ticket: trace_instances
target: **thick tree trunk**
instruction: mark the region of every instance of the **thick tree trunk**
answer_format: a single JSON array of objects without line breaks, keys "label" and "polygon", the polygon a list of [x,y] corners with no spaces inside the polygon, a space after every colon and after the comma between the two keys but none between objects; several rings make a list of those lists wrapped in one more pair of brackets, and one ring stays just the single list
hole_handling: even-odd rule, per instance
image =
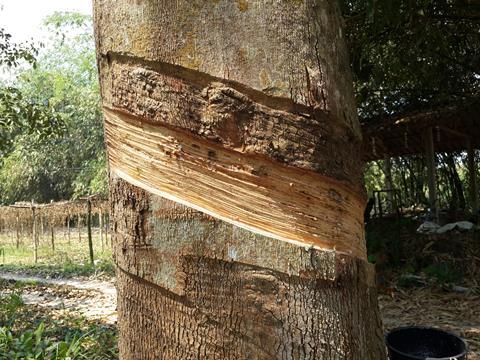
[{"label": "thick tree trunk", "polygon": [[295,1],[163,0],[138,2],[98,0],[94,4],[98,56],[110,169],[111,218],[118,278],[118,302],[121,358],[126,359],[383,359],[385,355],[372,267],[367,263],[363,231],[364,195],[361,180],[360,134],[338,11],[333,2],[316,0]]}]

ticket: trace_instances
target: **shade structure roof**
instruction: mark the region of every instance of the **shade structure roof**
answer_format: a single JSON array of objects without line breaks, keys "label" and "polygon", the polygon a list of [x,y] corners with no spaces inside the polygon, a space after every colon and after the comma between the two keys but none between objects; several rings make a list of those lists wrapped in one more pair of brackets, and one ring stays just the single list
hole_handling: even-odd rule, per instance
[{"label": "shade structure roof", "polygon": [[480,97],[466,103],[459,105],[446,106],[434,109],[414,112],[387,118],[375,119],[362,123],[363,141],[363,152],[365,161],[370,161],[407,155],[420,154],[425,152],[424,133],[431,127],[434,135],[434,147],[436,152],[449,152],[466,150],[470,143],[473,148],[480,149]]}]

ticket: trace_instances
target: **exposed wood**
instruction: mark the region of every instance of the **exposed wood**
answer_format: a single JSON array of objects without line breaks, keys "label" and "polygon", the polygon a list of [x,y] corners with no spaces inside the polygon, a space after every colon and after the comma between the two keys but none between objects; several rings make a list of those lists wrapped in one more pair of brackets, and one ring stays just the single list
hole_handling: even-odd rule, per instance
[{"label": "exposed wood", "polygon": [[301,247],[247,231],[182,205],[148,193],[113,176],[111,180],[112,222],[114,230],[114,258],[117,265],[118,303],[120,339],[120,358],[125,359],[181,359],[196,358],[198,353],[200,359],[306,359],[345,360],[385,359],[383,336],[377,307],[373,265],[353,257]]},{"label": "exposed wood", "polygon": [[478,205],[478,196],[477,179],[476,174],[475,151],[472,141],[468,141],[467,147],[468,151],[467,152],[469,187],[470,203],[473,213],[476,214],[479,208]]},{"label": "exposed wood", "polygon": [[439,213],[437,197],[436,167],[435,153],[433,135],[433,131],[431,127],[425,131],[425,149],[427,170],[428,186],[429,203],[433,214],[437,222],[439,218]]},{"label": "exposed wood", "polygon": [[184,132],[155,124],[146,123],[120,112],[105,110],[106,139],[109,149],[109,163],[112,171],[118,176],[151,192],[176,201],[241,227],[282,240],[308,246],[341,252],[365,259],[366,254],[363,231],[363,215],[364,197],[359,195],[340,182],[308,170],[292,169],[259,156],[247,156],[243,153],[227,149]]},{"label": "exposed wood", "polygon": [[346,182],[353,187],[358,187],[361,182],[361,163],[352,155],[360,144],[360,134],[356,134],[337,119],[333,119],[329,113],[310,108],[303,108],[290,112],[276,102],[269,101],[270,97],[259,98],[253,90],[240,87],[236,84],[208,78],[205,74],[190,70],[155,65],[149,62],[144,63],[139,59],[116,54],[109,54],[110,64],[108,68],[110,76],[104,80],[102,88],[107,113],[114,111],[127,115],[133,115],[143,122],[181,129],[239,153],[261,156],[298,168],[314,171],[335,179]]}]

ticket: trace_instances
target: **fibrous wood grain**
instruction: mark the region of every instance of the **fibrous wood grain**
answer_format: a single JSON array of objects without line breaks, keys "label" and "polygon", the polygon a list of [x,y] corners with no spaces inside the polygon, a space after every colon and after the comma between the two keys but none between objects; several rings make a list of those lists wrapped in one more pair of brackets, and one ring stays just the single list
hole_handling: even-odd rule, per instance
[{"label": "fibrous wood grain", "polygon": [[337,251],[361,258],[366,254],[363,233],[363,198],[342,183],[308,170],[294,169],[258,156],[247,156],[240,151],[233,151],[186,132],[147,122],[126,114],[105,109],[106,135],[111,169],[120,177],[152,192],[192,207],[241,227],[285,241],[293,242],[301,245]]}]

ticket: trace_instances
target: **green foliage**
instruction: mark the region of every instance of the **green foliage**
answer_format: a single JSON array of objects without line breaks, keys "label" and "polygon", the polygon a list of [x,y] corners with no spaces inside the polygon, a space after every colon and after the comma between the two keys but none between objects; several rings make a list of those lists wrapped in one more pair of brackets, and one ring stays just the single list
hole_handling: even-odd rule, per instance
[{"label": "green foliage", "polygon": [[30,98],[26,98],[20,89],[7,86],[0,89],[0,129],[3,129],[0,133],[0,154],[7,153],[12,150],[11,148],[16,137],[22,133],[37,137],[42,140],[54,135],[61,135],[64,129],[64,125],[61,115],[57,113],[54,107],[50,105],[47,98],[45,102],[40,103]]},{"label": "green foliage", "polygon": [[56,341],[45,336],[45,324],[41,322],[35,330],[27,330],[17,336],[6,327],[0,327],[0,349],[3,355],[0,355],[0,359],[44,359],[67,360],[78,358],[82,355],[83,342],[89,334],[85,334],[79,337],[76,333],[70,338],[66,338],[65,341]]},{"label": "green foliage", "polygon": [[[36,68],[20,70],[15,82],[18,98],[12,99],[12,109],[25,109],[24,114],[31,108],[39,114],[34,121],[35,126],[30,130],[28,116],[16,116],[24,120],[11,121],[4,126],[9,131],[2,131],[2,136],[8,139],[9,145],[0,156],[0,203],[9,203],[22,200],[27,201],[33,199],[38,202],[46,202],[97,193],[105,194],[107,187],[101,109],[91,19],[83,15],[72,13],[55,13],[46,19],[45,24],[53,34],[48,46],[38,56]],[[30,104],[30,107],[22,107],[23,103]]]},{"label": "green foliage", "polygon": [[367,118],[451,102],[459,102],[479,94],[480,44],[480,7],[478,3],[459,0],[388,0],[381,1],[362,0],[341,0],[346,26],[346,34],[350,50],[359,111],[362,118]]},{"label": "green foliage", "polygon": [[11,41],[11,34],[9,34],[2,28],[0,28],[0,67],[9,67],[7,68],[15,67],[19,65],[21,61],[25,61],[30,64],[35,65],[35,58],[38,53],[38,49],[34,45],[29,43],[21,44],[16,44]]},{"label": "green foliage", "polygon": [[60,31],[66,27],[70,29],[75,28],[88,28],[90,19],[90,16],[84,14],[68,12],[63,12],[57,11],[47,17],[44,21],[44,25],[48,27],[52,27]]},{"label": "green foliage", "polygon": [[26,359],[31,360],[60,360],[83,359],[117,359],[116,332],[110,328],[96,324],[91,324],[82,318],[54,319],[48,314],[39,313],[38,308],[31,308],[23,303],[19,294],[13,293],[0,297],[0,360]]},{"label": "green foliage", "polygon": [[12,292],[2,299],[1,303],[0,318],[1,323],[5,324],[11,327],[15,320],[15,316],[18,308],[24,304],[22,299],[20,295],[16,292]]},{"label": "green foliage", "polygon": [[397,267],[402,265],[402,259],[407,257],[405,253],[404,242],[402,235],[415,232],[416,227],[418,226],[416,222],[408,218],[400,218],[395,220],[388,219],[373,221],[366,226],[366,234],[367,252],[369,257],[369,261],[381,266],[387,263],[391,267]]},{"label": "green foliage", "polygon": [[372,194],[376,190],[380,190],[384,188],[384,174],[381,165],[377,162],[371,162],[365,166],[364,171],[364,180],[368,194]]},{"label": "green foliage", "polygon": [[[55,108],[51,106],[48,102],[39,102],[24,96],[20,88],[5,84],[0,87],[0,157],[10,150],[15,137],[22,132],[33,134],[43,137],[61,133],[63,126],[61,117],[55,112]],[[23,62],[33,65],[36,69],[36,57],[38,54],[38,49],[32,44],[18,44],[11,42],[11,35],[5,32],[5,30],[0,28],[0,70],[6,70],[17,67]]]}]

